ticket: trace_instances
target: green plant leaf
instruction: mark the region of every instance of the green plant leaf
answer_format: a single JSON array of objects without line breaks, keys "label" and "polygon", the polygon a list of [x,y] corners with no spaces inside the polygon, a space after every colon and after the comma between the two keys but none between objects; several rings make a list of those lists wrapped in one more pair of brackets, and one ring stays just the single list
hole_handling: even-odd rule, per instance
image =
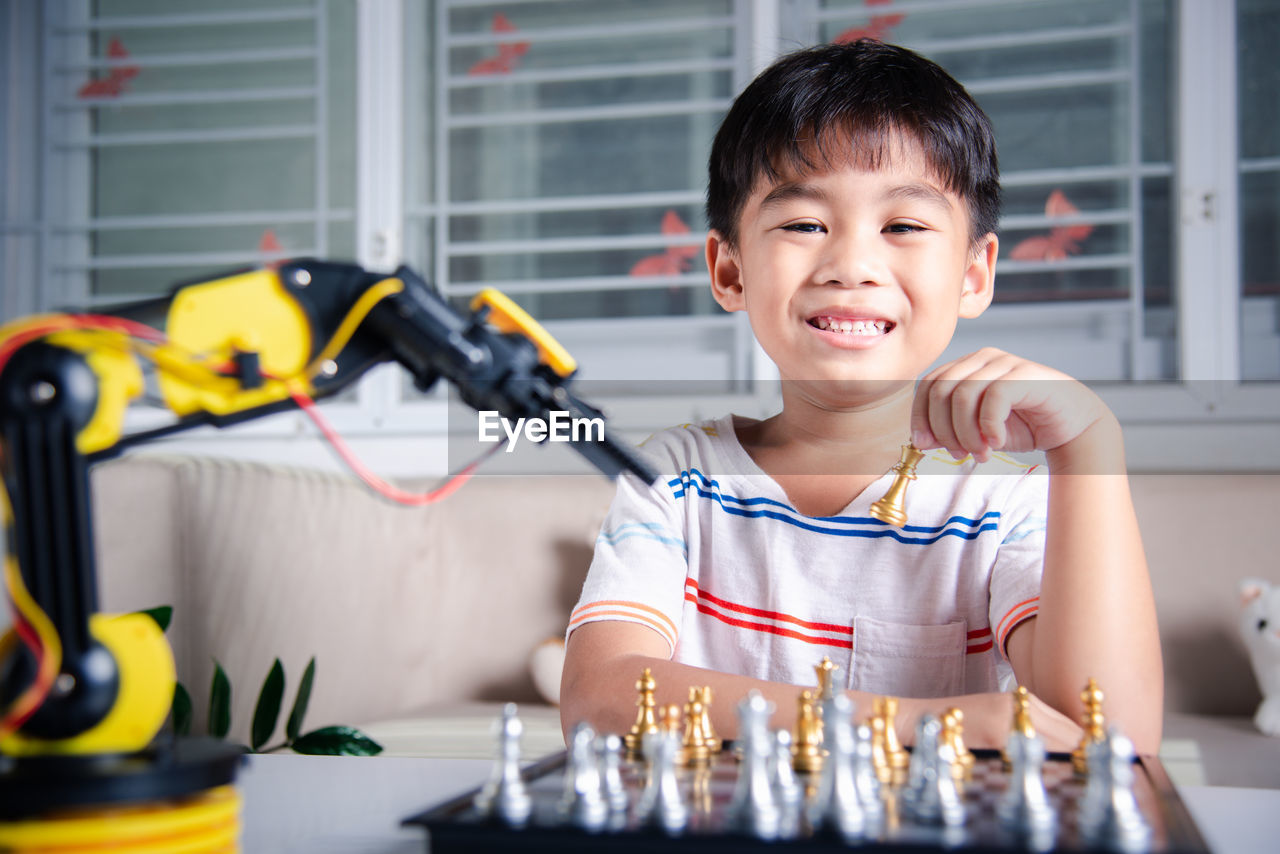
[{"label": "green plant leaf", "polygon": [[305,734],[294,740],[290,746],[297,753],[315,755],[369,756],[379,754],[383,747],[355,728],[347,726],[331,726],[315,730]]},{"label": "green plant leaf", "polygon": [[316,665],[314,655],[310,660],[303,674],[286,726],[286,738],[291,742],[296,740],[301,733],[302,723],[308,707],[310,695],[314,678]]},{"label": "green plant leaf", "polygon": [[268,741],[276,727],[281,709],[285,683],[285,676],[281,661],[276,657],[262,687],[255,708],[251,731],[251,746],[255,752]]},{"label": "green plant leaf", "polygon": [[171,710],[174,733],[179,736],[189,735],[193,716],[193,704],[189,693],[181,683],[175,683],[174,697]]},{"label": "green plant leaf", "polygon": [[211,684],[208,721],[208,733],[217,738],[225,738],[230,729],[231,719],[230,713],[231,695],[231,684],[225,672],[219,662],[215,658],[215,670]]},{"label": "green plant leaf", "polygon": [[172,606],[163,605],[137,612],[151,617],[159,626],[162,631],[166,631],[170,624],[172,617],[173,610]]}]

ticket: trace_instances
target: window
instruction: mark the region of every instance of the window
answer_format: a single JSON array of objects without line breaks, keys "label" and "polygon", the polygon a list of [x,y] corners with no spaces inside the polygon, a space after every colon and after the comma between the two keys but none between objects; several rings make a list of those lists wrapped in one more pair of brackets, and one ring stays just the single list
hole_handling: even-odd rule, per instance
[{"label": "window", "polygon": [[[1237,380],[1280,381],[1280,118],[1273,95],[1280,83],[1271,48],[1280,32],[1280,10],[1269,0],[1077,0],[622,0],[600,4],[582,0],[237,0],[55,0],[40,4],[0,0],[8,62],[0,65],[1,157],[7,175],[0,210],[4,318],[65,305],[106,304],[163,292],[174,283],[291,255],[315,254],[387,269],[403,258],[461,306],[482,286],[497,285],[530,310],[580,359],[586,382],[657,380],[646,392],[746,395],[771,375],[742,316],[722,313],[709,296],[702,253],[705,160],[719,118],[751,75],[781,52],[806,44],[869,35],[909,46],[937,60],[969,87],[996,123],[1006,198],[996,303],[981,319],[962,324],[948,357],[992,343],[1100,383],[1127,424],[1276,423],[1276,385],[1237,386]],[[442,430],[443,418],[398,373],[364,383],[338,408],[344,430],[372,437]],[[632,397],[614,409],[636,425],[670,414]]]}]

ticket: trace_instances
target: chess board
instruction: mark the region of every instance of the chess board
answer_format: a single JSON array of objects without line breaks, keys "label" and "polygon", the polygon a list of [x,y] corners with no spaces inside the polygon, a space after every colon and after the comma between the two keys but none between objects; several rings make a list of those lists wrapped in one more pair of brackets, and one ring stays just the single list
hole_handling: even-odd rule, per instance
[{"label": "chess board", "polygon": [[[793,847],[809,851],[838,851],[851,847],[840,838],[823,831],[813,832],[801,821],[792,838],[766,841],[745,836],[726,827],[725,815],[736,784],[738,764],[731,750],[724,750],[709,769],[680,769],[680,782],[690,807],[689,825],[679,836],[668,836],[660,830],[639,825],[633,810],[645,783],[646,765],[626,762],[622,771],[633,808],[610,829],[592,835],[567,823],[557,811],[564,787],[565,754],[554,755],[525,769],[523,776],[534,801],[534,812],[526,827],[515,829],[479,815],[473,805],[474,790],[405,820],[426,829],[430,853],[491,851],[583,851],[607,848],[611,851],[745,851]],[[901,786],[882,786],[887,816],[877,834],[854,844],[860,851],[925,852],[1025,851],[1030,850],[1093,851],[1077,834],[1078,803],[1084,791],[1084,781],[1074,775],[1068,754],[1050,754],[1042,775],[1051,802],[1057,813],[1057,830],[1048,845],[1016,836],[1001,826],[996,817],[996,806],[1010,779],[996,751],[975,751],[977,759],[972,778],[962,788],[968,819],[962,827],[946,828],[916,823],[901,805]],[[1158,854],[1208,854],[1208,848],[1157,758],[1141,756],[1135,765],[1134,795],[1152,831],[1149,843],[1142,850]],[[800,776],[801,781],[816,786],[817,777]]]}]

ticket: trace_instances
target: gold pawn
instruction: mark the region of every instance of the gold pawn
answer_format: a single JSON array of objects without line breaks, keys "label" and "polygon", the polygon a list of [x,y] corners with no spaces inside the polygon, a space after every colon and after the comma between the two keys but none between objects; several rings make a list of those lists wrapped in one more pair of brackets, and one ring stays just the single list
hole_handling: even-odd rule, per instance
[{"label": "gold pawn", "polygon": [[879,698],[881,713],[885,720],[885,734],[886,752],[891,767],[896,770],[906,769],[909,763],[909,755],[901,743],[897,735],[895,722],[898,709],[898,699],[894,697]]},{"label": "gold pawn", "polygon": [[[704,743],[711,754],[717,754],[723,749],[723,742],[715,733],[710,716],[710,710],[712,702],[712,690],[710,686],[703,686],[700,690],[701,714],[700,724],[704,739]],[[695,689],[691,688],[691,700],[693,693]]]},{"label": "gold pawn", "polygon": [[[1029,737],[1035,736],[1036,732],[1030,716],[1030,695],[1026,687],[1019,685],[1013,694],[1013,716],[1011,730],[1015,733],[1020,733]],[[1007,748],[1002,748],[1002,758],[1005,769],[1012,769],[1012,764],[1009,758]]]},{"label": "gold pawn", "polygon": [[968,780],[976,763],[976,759],[963,740],[963,711],[954,707],[947,710],[943,716],[942,738],[944,743],[951,746],[955,755],[955,760],[952,765],[952,775],[958,781]]},{"label": "gold pawn", "polygon": [[882,716],[875,714],[870,720],[872,732],[872,763],[877,778],[882,785],[887,786],[893,781],[893,769],[890,764],[885,743],[886,722]]},{"label": "gold pawn", "polygon": [[707,732],[703,729],[706,718],[701,689],[690,687],[689,701],[684,708],[684,730],[682,745],[684,764],[693,767],[705,766],[709,763],[712,753],[707,744]]},{"label": "gold pawn", "polygon": [[1084,707],[1084,713],[1082,717],[1082,724],[1084,731],[1081,741],[1072,753],[1072,765],[1077,775],[1087,775],[1087,750],[1090,744],[1100,742],[1106,739],[1105,722],[1102,712],[1103,693],[1094,678],[1089,678],[1086,686],[1080,694]]},{"label": "gold pawn", "polygon": [[627,759],[635,761],[643,758],[644,736],[658,732],[658,724],[655,713],[655,697],[656,683],[649,668],[645,668],[635,686],[639,694],[637,702],[639,709],[636,721],[624,737]]},{"label": "gold pawn", "polygon": [[904,508],[905,493],[909,482],[916,479],[916,466],[925,455],[910,442],[902,446],[900,460],[890,469],[896,476],[889,489],[883,497],[871,505],[870,513],[872,517],[888,524],[900,527],[906,523],[908,518]]},{"label": "gold pawn", "polygon": [[798,701],[798,717],[792,745],[792,765],[797,772],[819,772],[823,764],[820,723],[815,706],[813,693],[807,689],[800,693]]}]

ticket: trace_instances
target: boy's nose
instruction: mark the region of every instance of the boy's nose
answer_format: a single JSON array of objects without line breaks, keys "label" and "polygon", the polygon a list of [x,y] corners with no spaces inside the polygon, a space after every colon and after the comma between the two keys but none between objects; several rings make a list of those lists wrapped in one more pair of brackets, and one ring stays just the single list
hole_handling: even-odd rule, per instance
[{"label": "boy's nose", "polygon": [[884,285],[887,281],[887,268],[877,240],[867,236],[847,235],[834,240],[830,240],[815,277],[819,283],[847,287]]}]

